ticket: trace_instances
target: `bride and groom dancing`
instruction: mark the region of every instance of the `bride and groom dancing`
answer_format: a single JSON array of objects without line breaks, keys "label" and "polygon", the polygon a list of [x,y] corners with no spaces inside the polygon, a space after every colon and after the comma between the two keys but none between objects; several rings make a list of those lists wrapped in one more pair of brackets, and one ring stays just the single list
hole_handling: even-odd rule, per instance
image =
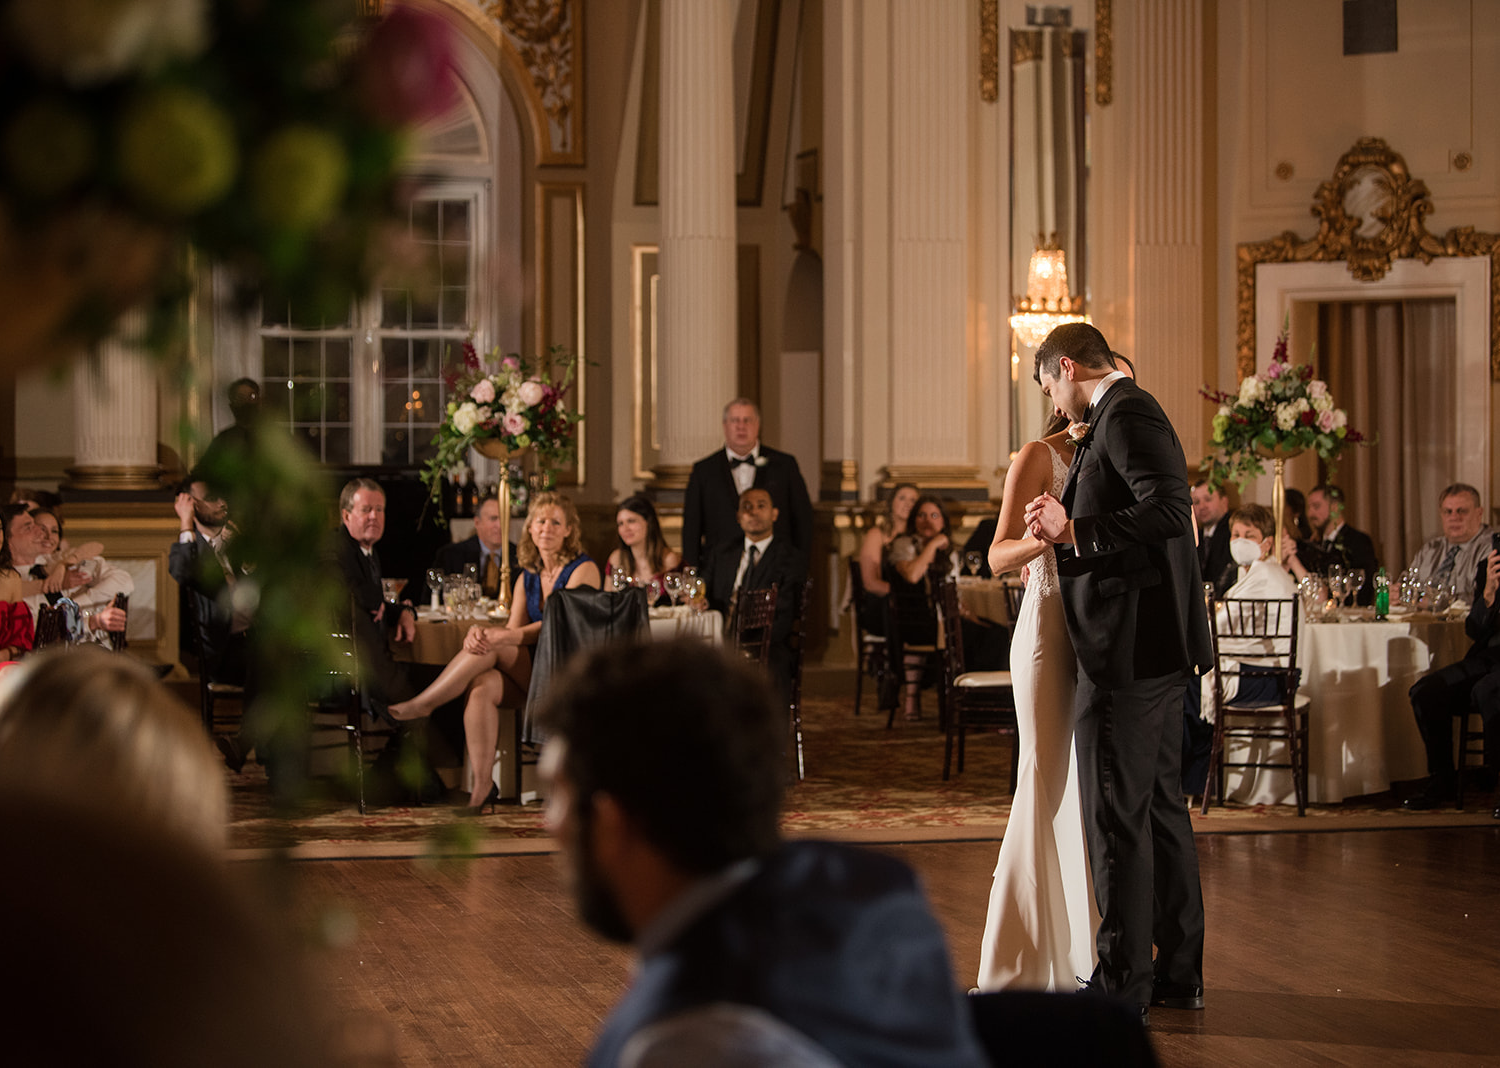
[{"label": "bride and groom dancing", "polygon": [[996,574],[1029,566],[1028,589],[1015,627],[1011,662],[1019,727],[1020,765],[1015,798],[997,863],[981,957],[978,987],[1072,990],[1077,981],[1138,1006],[1144,1023],[1151,1005],[1201,1009],[1204,916],[1193,833],[1180,790],[1181,694],[1193,671],[1209,664],[1210,647],[1182,446],[1158,403],[1115,367],[1105,338],[1087,323],[1054,329],[1036,353],[1035,378],[1072,426],[1022,448],[1009,472],[989,564]]}]

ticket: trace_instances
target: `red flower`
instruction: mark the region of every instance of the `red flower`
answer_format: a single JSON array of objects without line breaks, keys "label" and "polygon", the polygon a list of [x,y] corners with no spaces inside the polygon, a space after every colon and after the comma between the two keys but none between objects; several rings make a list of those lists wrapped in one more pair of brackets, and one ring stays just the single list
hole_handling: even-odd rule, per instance
[{"label": "red flower", "polygon": [[1301,413],[1299,418],[1302,425],[1309,426],[1313,424],[1315,420],[1315,414],[1312,410],[1308,410]]}]

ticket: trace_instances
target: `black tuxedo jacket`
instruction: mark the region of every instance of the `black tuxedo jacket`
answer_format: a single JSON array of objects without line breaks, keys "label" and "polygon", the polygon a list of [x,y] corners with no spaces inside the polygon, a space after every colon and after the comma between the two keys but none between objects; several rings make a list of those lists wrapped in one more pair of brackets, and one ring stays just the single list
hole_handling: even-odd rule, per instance
[{"label": "black tuxedo jacket", "polygon": [[1229,516],[1227,512],[1210,536],[1199,546],[1202,578],[1206,581],[1214,583],[1216,597],[1221,597],[1239,578],[1228,547],[1231,541]]},{"label": "black tuxedo jacket", "polygon": [[[708,558],[709,553],[719,542],[740,540],[743,536],[737,520],[738,494],[725,450],[721,449],[694,464],[685,494],[683,516],[683,563],[696,566]],[[773,532],[778,539],[787,539],[805,556],[811,549],[813,518],[812,503],[794,456],[760,445],[759,455],[766,462],[756,468],[754,487],[767,490],[779,513]]]},{"label": "black tuxedo jacket", "polygon": [[[461,574],[464,565],[471,563],[479,565],[483,558],[481,545],[477,533],[466,539],[440,546],[436,552],[431,567],[440,569],[446,574],[452,573]],[[402,599],[411,601],[415,605],[426,605],[430,600],[430,589],[427,583],[425,569],[411,577],[402,594]],[[512,543],[509,547],[509,557],[511,564],[511,581],[514,582],[520,571],[516,556],[516,546]]]},{"label": "black tuxedo jacket", "polygon": [[1076,545],[1056,547],[1067,621],[1080,668],[1097,687],[1107,689],[1210,665],[1211,649],[1183,450],[1173,428],[1155,399],[1129,379],[1115,381],[1089,417],[1090,429],[1079,445],[1063,489],[1062,502],[1074,525]]},{"label": "black tuxedo jacket", "polygon": [[218,682],[240,682],[243,678],[242,667],[239,678],[231,678],[219,672],[227,651],[233,640],[231,614],[218,599],[226,586],[223,570],[206,538],[196,530],[191,543],[174,542],[169,549],[168,571],[180,588],[180,604],[185,608],[191,605],[192,613],[181,615],[182,634],[190,638],[189,628],[196,622],[199,642],[206,664],[199,666]]},{"label": "black tuxedo jacket", "polygon": [[1365,606],[1372,605],[1374,601],[1374,577],[1379,567],[1372,540],[1369,535],[1345,524],[1338,532],[1331,545],[1319,542],[1319,572],[1325,572],[1329,564],[1342,564],[1346,569],[1357,568],[1365,571],[1366,581],[1357,598],[1357,604]]},{"label": "black tuxedo jacket", "polygon": [[[796,603],[801,583],[806,579],[807,569],[805,557],[787,539],[775,534],[770,545],[742,581],[741,589],[766,588],[776,583],[778,590],[772,634],[773,647],[781,648],[790,635],[795,618]],[[738,540],[722,542],[714,548],[707,565],[706,594],[710,606],[724,613],[728,623],[729,605],[744,544],[744,536],[742,531]]]},{"label": "black tuxedo jacket", "polygon": [[388,605],[379,622],[373,617],[384,603],[378,554],[366,555],[341,524],[334,536],[334,563],[346,589],[350,604],[341,614],[352,613],[351,632],[358,644],[362,689],[379,706],[411,696],[411,689],[404,669],[392,659],[386,637],[396,627],[401,611],[394,605]]}]

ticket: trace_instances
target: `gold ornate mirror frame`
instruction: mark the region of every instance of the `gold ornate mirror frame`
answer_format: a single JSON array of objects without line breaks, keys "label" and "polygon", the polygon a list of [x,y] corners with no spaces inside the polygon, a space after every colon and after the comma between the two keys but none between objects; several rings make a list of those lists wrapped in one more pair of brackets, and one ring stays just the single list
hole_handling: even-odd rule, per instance
[{"label": "gold ornate mirror frame", "polygon": [[1237,372],[1241,379],[1256,372],[1256,268],[1263,263],[1346,261],[1351,274],[1360,281],[1378,281],[1400,257],[1429,263],[1436,257],[1482,256],[1490,258],[1489,332],[1491,377],[1500,382],[1500,235],[1474,231],[1472,226],[1451,229],[1439,237],[1428,232],[1423,221],[1434,207],[1425,183],[1410,176],[1404,158],[1379,138],[1362,138],[1341,157],[1331,179],[1318,186],[1311,211],[1320,220],[1318,232],[1306,241],[1290,230],[1266,241],[1240,244],[1237,248]]}]

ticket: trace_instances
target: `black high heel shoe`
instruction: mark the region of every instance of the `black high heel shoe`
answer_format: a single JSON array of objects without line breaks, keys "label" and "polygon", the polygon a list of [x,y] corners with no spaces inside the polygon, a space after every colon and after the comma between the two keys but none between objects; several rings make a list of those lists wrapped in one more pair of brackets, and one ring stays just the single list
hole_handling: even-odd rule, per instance
[{"label": "black high heel shoe", "polygon": [[491,788],[485,799],[477,806],[465,805],[460,808],[460,813],[464,815],[475,816],[486,814],[486,808],[492,815],[495,805],[500,801],[499,785],[492,783]]}]

